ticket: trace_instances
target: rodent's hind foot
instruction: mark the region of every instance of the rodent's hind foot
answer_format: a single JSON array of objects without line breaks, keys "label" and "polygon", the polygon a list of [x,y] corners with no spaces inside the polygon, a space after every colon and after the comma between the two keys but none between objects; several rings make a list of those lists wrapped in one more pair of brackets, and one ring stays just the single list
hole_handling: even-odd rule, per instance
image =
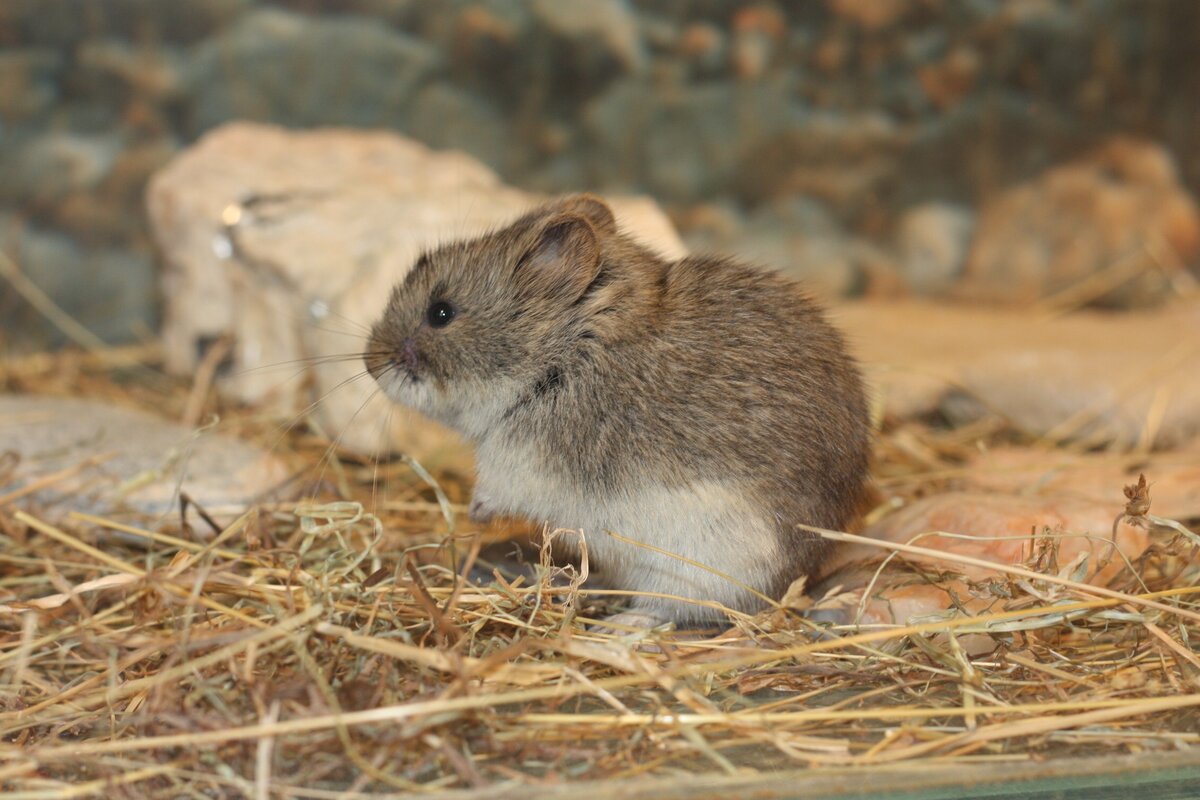
[{"label": "rodent's hind foot", "polygon": [[631,610],[610,615],[604,618],[602,622],[590,626],[590,631],[620,637],[643,633],[666,626],[674,627],[670,620],[644,611]]},{"label": "rodent's hind foot", "polygon": [[468,509],[468,516],[471,522],[481,525],[485,525],[495,520],[499,515],[497,511],[493,508],[489,500],[476,489],[472,496]]}]

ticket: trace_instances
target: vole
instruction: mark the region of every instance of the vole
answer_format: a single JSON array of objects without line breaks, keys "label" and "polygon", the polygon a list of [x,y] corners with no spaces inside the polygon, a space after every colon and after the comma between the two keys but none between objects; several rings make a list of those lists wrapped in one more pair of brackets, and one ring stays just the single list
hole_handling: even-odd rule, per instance
[{"label": "vole", "polygon": [[[867,407],[858,367],[816,303],[784,276],[723,258],[695,256],[669,262],[620,232],[609,206],[592,195],[572,195],[542,206],[493,233],[439,247],[422,255],[395,290],[370,336],[366,366],[388,397],[458,430],[476,446],[478,480],[469,510],[473,521],[511,515],[584,532],[592,574],[610,588],[638,592],[610,622],[638,626],[724,622],[720,606],[748,613],[818,567],[829,543],[796,527],[797,522],[839,530],[852,521],[864,499],[870,437]],[[607,535],[610,531],[658,550]]]}]

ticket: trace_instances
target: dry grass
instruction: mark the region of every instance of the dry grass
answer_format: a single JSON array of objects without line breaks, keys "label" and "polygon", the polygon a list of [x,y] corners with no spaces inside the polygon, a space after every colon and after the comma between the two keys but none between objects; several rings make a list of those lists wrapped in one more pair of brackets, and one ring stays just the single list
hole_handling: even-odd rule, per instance
[{"label": "dry grass", "polygon": [[[910,626],[817,626],[783,604],[755,617],[731,614],[735,626],[719,635],[652,634],[654,649],[586,629],[612,597],[580,588],[578,576],[543,570],[534,580],[466,582],[454,566],[478,558],[478,537],[449,534],[468,494],[467,476],[450,472],[424,476],[405,460],[378,465],[341,457],[306,504],[269,502],[241,510],[232,524],[214,531],[198,516],[158,530],[31,504],[29,492],[0,496],[0,783],[6,798],[135,797],[366,797],[451,790],[496,797],[507,787],[558,787],[585,780],[626,781],[626,788],[669,776],[678,786],[757,786],[766,797],[787,791],[770,782],[780,770],[804,768],[813,780],[854,770],[856,787],[880,771],[919,767],[925,779],[958,767],[1003,772],[1015,763],[1178,750],[1200,754],[1200,574],[1188,536],[1162,533],[1139,566],[1141,583],[1095,588],[1021,567],[1006,568],[1014,594],[982,616],[953,615]],[[67,354],[9,363],[0,379],[6,389],[93,396],[193,417],[204,388],[142,380],[125,365],[154,353],[132,350],[118,356]],[[1010,434],[997,426],[945,432],[908,423],[883,435],[877,471],[902,499],[948,489],[966,447]],[[247,437],[273,442],[282,426],[246,410],[223,408],[223,425]],[[321,463],[328,450],[319,437],[295,430],[280,447],[298,470]],[[994,649],[972,657],[962,643],[965,634],[991,639]],[[880,546],[880,560],[894,549],[911,553],[919,546]],[[963,557],[941,553],[949,573]],[[0,457],[0,486],[11,464]]]}]

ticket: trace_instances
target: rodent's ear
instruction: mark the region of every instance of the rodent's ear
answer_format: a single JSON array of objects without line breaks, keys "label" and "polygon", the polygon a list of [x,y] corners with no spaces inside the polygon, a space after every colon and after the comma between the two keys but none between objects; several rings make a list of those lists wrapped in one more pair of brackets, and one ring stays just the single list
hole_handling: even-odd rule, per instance
[{"label": "rodent's ear", "polygon": [[564,213],[575,214],[587,220],[598,233],[605,234],[615,234],[617,230],[615,218],[609,206],[599,197],[589,194],[575,194],[563,198],[558,205],[558,210]]},{"label": "rodent's ear", "polygon": [[536,242],[520,260],[517,270],[522,285],[533,295],[559,295],[571,300],[578,298],[597,275],[600,263],[600,249],[596,231],[587,219],[573,214],[553,216],[542,226]]}]

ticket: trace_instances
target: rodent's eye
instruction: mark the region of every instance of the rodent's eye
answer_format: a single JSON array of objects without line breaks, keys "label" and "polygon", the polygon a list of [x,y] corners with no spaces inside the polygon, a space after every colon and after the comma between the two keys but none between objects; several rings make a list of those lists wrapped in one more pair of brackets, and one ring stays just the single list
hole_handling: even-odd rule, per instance
[{"label": "rodent's eye", "polygon": [[446,326],[453,320],[457,313],[455,308],[449,303],[445,301],[435,301],[429,307],[427,311],[427,320],[429,325],[433,328],[441,328]]}]

